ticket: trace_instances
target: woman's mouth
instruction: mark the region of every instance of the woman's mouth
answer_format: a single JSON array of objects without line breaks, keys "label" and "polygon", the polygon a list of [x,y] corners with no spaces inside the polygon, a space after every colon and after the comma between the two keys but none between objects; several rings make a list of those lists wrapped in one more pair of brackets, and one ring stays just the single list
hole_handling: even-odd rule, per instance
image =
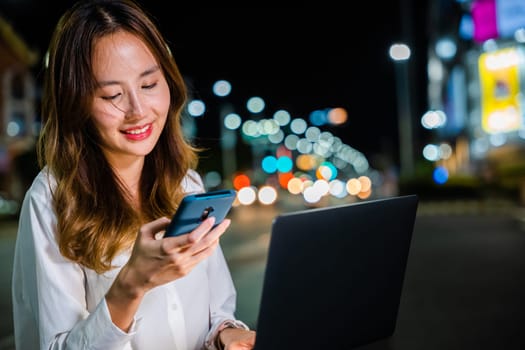
[{"label": "woman's mouth", "polygon": [[146,139],[151,133],[152,131],[152,124],[150,123],[143,126],[139,127],[130,128],[122,131],[126,138],[134,141]]}]

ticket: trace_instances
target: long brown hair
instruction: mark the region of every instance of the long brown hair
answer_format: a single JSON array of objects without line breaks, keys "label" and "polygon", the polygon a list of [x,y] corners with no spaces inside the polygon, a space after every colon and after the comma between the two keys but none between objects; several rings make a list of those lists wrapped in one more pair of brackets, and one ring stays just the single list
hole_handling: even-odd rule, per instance
[{"label": "long brown hair", "polygon": [[[56,186],[53,191],[53,204],[57,219],[57,238],[61,252],[66,257],[98,272],[103,272],[112,268],[112,260],[118,253],[130,248],[142,223],[163,216],[171,216],[183,196],[181,184],[189,169],[196,169],[198,151],[184,136],[181,124],[182,112],[187,96],[185,83],[165,40],[147,12],[133,0],[96,0],[78,2],[61,17],[51,38],[48,53],[48,62],[45,70],[42,103],[43,128],[38,141],[38,154],[41,167],[45,167],[56,180]],[[122,30],[128,32],[143,40],[156,58],[169,85],[171,100],[167,121],[158,142],[150,154],[146,156],[140,184],[140,214],[130,204],[126,193],[103,154],[97,141],[90,113],[90,109],[96,85],[92,68],[93,49],[95,41],[104,36]]]}]

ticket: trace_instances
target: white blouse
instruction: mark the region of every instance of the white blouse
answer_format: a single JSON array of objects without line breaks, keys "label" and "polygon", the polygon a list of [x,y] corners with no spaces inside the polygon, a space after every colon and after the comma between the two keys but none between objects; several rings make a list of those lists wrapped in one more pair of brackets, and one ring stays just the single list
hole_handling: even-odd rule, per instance
[{"label": "white blouse", "polygon": [[[213,343],[219,329],[223,327],[225,322],[231,322],[240,327],[247,328],[245,324],[235,319],[236,293],[227,263],[219,246],[214,254],[198,265],[185,277],[153,289],[146,294],[136,314],[132,329],[126,334],[112,323],[105,299],[105,295],[121,268],[101,274],[67,259],[60,254],[55,235],[56,217],[53,210],[50,186],[54,186],[54,179],[44,170],[38,174],[24,199],[20,214],[14,261],[12,287],[15,340],[17,350],[53,349],[95,349],[108,350],[115,349],[180,350],[215,349]],[[186,192],[202,192],[204,188],[199,176],[194,171],[185,178],[182,184]],[[130,254],[122,254],[113,261],[118,266],[124,265]]]}]

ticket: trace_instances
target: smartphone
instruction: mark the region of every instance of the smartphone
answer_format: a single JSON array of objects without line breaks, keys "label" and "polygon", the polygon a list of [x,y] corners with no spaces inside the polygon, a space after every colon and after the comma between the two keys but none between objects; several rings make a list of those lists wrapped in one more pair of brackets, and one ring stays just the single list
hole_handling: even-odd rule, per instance
[{"label": "smartphone", "polygon": [[215,223],[214,227],[224,220],[231,208],[236,196],[235,190],[229,189],[224,190],[218,190],[195,194],[191,194],[184,197],[167,228],[164,237],[171,237],[191,232],[207,218],[211,216],[215,217]]}]

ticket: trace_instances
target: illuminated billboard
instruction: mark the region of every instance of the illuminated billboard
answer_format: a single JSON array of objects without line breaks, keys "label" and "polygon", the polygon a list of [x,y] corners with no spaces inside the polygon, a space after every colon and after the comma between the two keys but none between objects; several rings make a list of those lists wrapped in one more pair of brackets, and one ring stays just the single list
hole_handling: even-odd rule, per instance
[{"label": "illuminated billboard", "polygon": [[521,99],[520,74],[520,68],[524,70],[524,55],[521,49],[515,48],[507,48],[481,54],[479,58],[479,70],[481,94],[481,124],[484,131],[488,133],[504,133],[520,130],[523,126],[523,114],[524,112]]},{"label": "illuminated billboard", "polygon": [[504,38],[512,38],[517,29],[525,27],[525,1],[521,0],[474,0],[471,5],[471,14],[474,27],[473,39],[477,42],[482,42],[489,39]]}]

